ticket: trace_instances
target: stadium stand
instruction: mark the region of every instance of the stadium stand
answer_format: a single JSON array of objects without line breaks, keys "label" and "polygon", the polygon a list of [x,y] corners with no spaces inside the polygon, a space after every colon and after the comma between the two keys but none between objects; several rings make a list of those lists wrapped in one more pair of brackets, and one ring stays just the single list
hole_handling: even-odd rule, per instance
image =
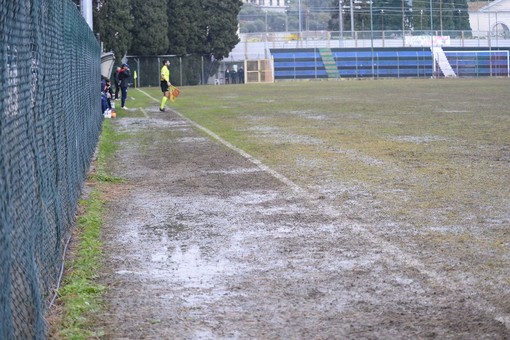
[{"label": "stadium stand", "polygon": [[[334,49],[318,48],[286,49],[270,49],[274,62],[274,72],[275,80],[296,79],[356,78],[412,77],[417,78],[444,77],[443,71],[438,65],[430,48],[425,47],[421,48],[364,48]],[[458,48],[443,48],[444,54],[456,76],[466,77],[509,76],[509,60],[508,55],[510,49],[499,48],[490,51],[485,48],[478,49],[470,48],[465,50]],[[336,73],[334,69],[336,65]]]}]

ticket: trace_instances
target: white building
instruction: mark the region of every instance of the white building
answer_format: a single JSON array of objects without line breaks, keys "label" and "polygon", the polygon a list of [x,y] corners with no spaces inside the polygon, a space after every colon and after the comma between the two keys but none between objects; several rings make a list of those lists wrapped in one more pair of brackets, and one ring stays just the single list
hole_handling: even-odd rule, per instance
[{"label": "white building", "polygon": [[244,3],[248,3],[255,4],[262,8],[263,10],[284,11],[286,7],[286,0],[243,0]]},{"label": "white building", "polygon": [[474,36],[486,36],[487,32],[491,32],[491,36],[505,37],[509,37],[510,33],[509,29],[510,25],[510,0],[498,0],[488,3],[487,1],[469,2],[469,15],[470,25]]}]

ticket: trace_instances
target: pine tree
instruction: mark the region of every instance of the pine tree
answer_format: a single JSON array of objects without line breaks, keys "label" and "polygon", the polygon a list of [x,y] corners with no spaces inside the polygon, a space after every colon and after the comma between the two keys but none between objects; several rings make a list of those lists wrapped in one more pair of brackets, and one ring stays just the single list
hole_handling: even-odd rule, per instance
[{"label": "pine tree", "polygon": [[374,30],[389,30],[402,31],[403,23],[402,19],[404,10],[404,29],[408,29],[407,19],[410,12],[409,11],[410,7],[408,1],[396,0],[375,0],[373,6],[373,10]]},{"label": "pine tree", "polygon": [[[363,0],[360,2],[353,2],[354,10],[353,9],[354,29],[366,31],[370,30],[370,17],[372,13],[372,18],[373,29],[377,31],[383,30],[402,30],[402,0],[374,0],[372,4],[372,12],[371,14],[369,0]],[[349,0],[343,0],[343,22],[344,30],[349,31],[351,26],[351,13]],[[338,20],[338,12],[332,12],[332,18],[329,23],[330,30],[338,30],[339,25]],[[406,0],[404,3],[404,10],[406,14],[406,19],[409,12],[409,4]],[[333,0],[333,4],[338,5],[338,0]],[[406,29],[408,29],[408,25],[405,20]]]},{"label": "pine tree", "polygon": [[[443,31],[470,31],[469,17],[468,10],[467,0],[437,0],[432,1],[432,12],[430,7],[430,2],[426,1],[413,1],[413,26],[415,30],[419,30],[423,27],[423,30],[438,32],[442,29]],[[430,17],[431,11],[432,13],[432,24]],[[448,34],[453,34],[453,32],[448,32]]]},{"label": "pine tree", "polygon": [[131,13],[134,19],[134,24],[131,31],[133,38],[132,46],[129,50],[130,54],[141,55],[156,55],[164,53],[168,50],[169,40],[167,35],[169,22],[167,14],[167,0],[131,0],[132,4],[132,9]]},{"label": "pine tree", "polygon": [[237,34],[238,24],[238,15],[242,5],[241,0],[232,0],[228,1],[222,0],[202,0],[205,16],[203,17],[204,21],[205,41],[202,54],[206,54],[212,56],[216,59],[222,59],[227,56],[240,40]]},{"label": "pine tree", "polygon": [[133,20],[130,13],[131,6],[124,0],[110,0],[108,1],[96,1],[94,5],[94,29],[99,35],[100,39],[103,43],[103,47],[105,51],[113,51],[116,57],[117,63],[120,63],[120,59],[126,54],[132,43],[132,36],[130,31],[133,25]]},{"label": "pine tree", "polygon": [[201,13],[203,12],[199,0],[169,0],[168,5],[168,14],[169,22],[168,31],[169,45],[167,53],[182,56],[189,54],[195,53],[197,45],[199,45],[203,39],[201,36],[202,24]]},{"label": "pine tree", "polygon": [[453,15],[453,29],[460,31],[471,31],[471,28],[469,20],[468,5],[465,0],[453,0],[453,12],[452,17]]},{"label": "pine tree", "polygon": [[238,25],[238,15],[242,5],[241,0],[169,0],[169,8],[170,26],[169,31],[170,49],[169,53],[180,55],[193,54],[211,57],[220,60],[227,56],[239,41],[237,33]]}]

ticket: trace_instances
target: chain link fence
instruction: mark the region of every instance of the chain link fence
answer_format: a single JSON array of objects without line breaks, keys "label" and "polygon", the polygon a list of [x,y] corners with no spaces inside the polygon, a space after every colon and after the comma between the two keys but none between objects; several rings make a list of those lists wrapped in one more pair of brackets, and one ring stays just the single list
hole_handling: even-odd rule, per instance
[{"label": "chain link fence", "polygon": [[173,84],[179,86],[183,86],[205,84],[210,84],[214,83],[214,79],[218,70],[223,62],[216,60],[212,60],[206,57],[193,55],[182,57],[171,55],[159,55],[155,56],[128,56],[127,60],[133,75],[136,71],[136,77],[131,77],[132,85],[139,87],[159,86],[160,82],[160,72],[162,65],[162,61],[166,59],[170,60],[170,77]]},{"label": "chain link fence", "polygon": [[0,297],[0,339],[37,339],[47,337],[47,326],[44,317],[61,268],[64,245],[74,221],[80,192],[94,152],[100,132],[102,120],[100,101],[100,48],[92,32],[71,0],[0,0]]}]

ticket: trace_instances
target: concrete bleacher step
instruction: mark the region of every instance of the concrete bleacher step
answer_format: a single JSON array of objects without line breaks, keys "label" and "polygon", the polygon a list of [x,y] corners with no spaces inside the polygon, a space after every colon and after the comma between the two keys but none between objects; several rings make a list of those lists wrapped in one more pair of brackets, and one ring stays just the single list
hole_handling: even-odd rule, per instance
[{"label": "concrete bleacher step", "polygon": [[434,58],[435,61],[441,70],[444,76],[447,77],[456,77],[456,75],[450,64],[442,47],[438,46],[435,46],[431,48]]},{"label": "concrete bleacher step", "polygon": [[319,52],[321,56],[323,64],[324,64],[326,72],[328,76],[328,78],[338,78],[339,74],[338,69],[331,50],[330,48],[319,48]]}]

